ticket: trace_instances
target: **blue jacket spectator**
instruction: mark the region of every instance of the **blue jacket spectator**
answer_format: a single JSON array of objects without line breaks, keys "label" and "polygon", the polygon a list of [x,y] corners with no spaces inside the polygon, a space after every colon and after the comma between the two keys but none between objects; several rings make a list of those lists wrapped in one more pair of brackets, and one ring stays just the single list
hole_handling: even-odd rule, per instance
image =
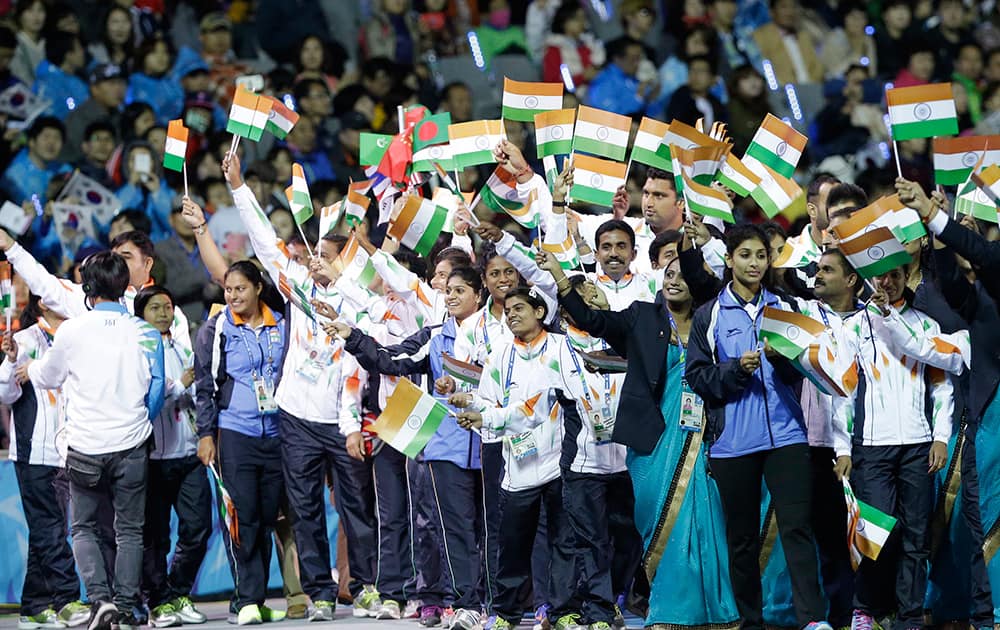
[{"label": "blue jacket spectator", "polygon": [[85,66],[85,51],[78,37],[68,35],[48,38],[46,42],[46,58],[36,68],[33,92],[41,97],[51,101],[48,113],[62,120],[74,109],[86,101],[90,96],[89,88],[85,82],[76,75]]},{"label": "blue jacket spectator", "polygon": [[611,61],[592,81],[587,92],[587,103],[592,106],[624,115],[643,114],[658,118],[662,116],[665,103],[665,99],[659,97],[656,91],[655,81],[641,82],[636,75],[639,65],[644,57],[644,49],[640,42],[627,38],[621,38],[609,52]]},{"label": "blue jacket spectator", "polygon": [[184,103],[184,92],[178,71],[188,68],[188,62],[181,66],[180,59],[171,67],[171,55],[167,42],[158,38],[145,41],[136,53],[137,71],[130,75],[126,102],[140,101],[150,104],[154,111],[158,123],[165,125],[171,120],[180,117]]},{"label": "blue jacket spectator", "polygon": [[[173,234],[169,220],[174,192],[163,177],[160,163],[154,157],[151,147],[145,143],[136,143],[126,149],[122,162],[123,179],[127,182],[116,193],[122,207],[136,208],[144,211],[152,223],[151,238],[155,241],[163,240]],[[144,166],[148,160],[149,170]]]},{"label": "blue jacket spectator", "polygon": [[37,194],[44,205],[46,199],[46,193],[50,180],[55,176],[69,172],[72,168],[67,164],[57,160],[65,139],[65,129],[61,121],[52,116],[44,116],[37,119],[27,132],[28,145],[17,154],[4,173],[0,185],[4,193],[14,202],[20,204]]}]

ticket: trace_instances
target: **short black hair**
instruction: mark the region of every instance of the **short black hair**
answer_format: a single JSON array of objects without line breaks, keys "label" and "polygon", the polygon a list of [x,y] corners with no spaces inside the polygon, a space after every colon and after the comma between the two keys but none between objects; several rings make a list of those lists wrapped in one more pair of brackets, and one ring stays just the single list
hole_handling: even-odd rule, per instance
[{"label": "short black hair", "polygon": [[476,294],[481,294],[483,290],[483,285],[482,278],[478,271],[469,266],[461,266],[453,269],[448,276],[448,281],[453,277],[457,277],[470,286]]},{"label": "short black hair", "polygon": [[646,170],[646,179],[664,180],[668,181],[674,190],[676,185],[672,174],[665,170],[650,167]]},{"label": "short black hair", "polygon": [[787,232],[778,222],[771,220],[760,224],[760,228],[768,238],[768,242],[766,244],[770,245],[770,239],[777,235],[784,239],[787,239]]},{"label": "short black hair", "polygon": [[328,86],[325,82],[315,78],[303,78],[295,84],[293,93],[296,103],[299,103],[302,99],[307,97],[312,86],[320,86],[329,96],[330,90]]},{"label": "short black hair", "polygon": [[130,280],[130,272],[125,260],[119,255],[110,251],[103,251],[92,255],[85,260],[80,269],[82,281],[82,288],[87,298],[93,300],[98,298],[111,301],[118,301],[122,298]]},{"label": "short black hair", "polygon": [[111,221],[112,224],[119,220],[123,219],[129,222],[134,231],[150,234],[152,229],[151,219],[144,211],[133,208],[127,208],[120,211],[114,215]]},{"label": "short black hair", "polygon": [[[845,275],[857,274],[856,270],[839,247],[825,247],[822,252],[821,257],[827,255],[832,255],[837,257]],[[861,285],[864,284],[860,282],[857,284]]]},{"label": "short black hair", "polygon": [[769,246],[769,240],[768,236],[760,226],[752,224],[737,224],[728,230],[726,234],[726,245],[727,253],[732,255],[741,244],[752,239],[758,239],[767,249]]},{"label": "short black hair", "polygon": [[132,243],[146,258],[155,258],[155,249],[153,243],[147,234],[138,230],[132,230],[118,235],[111,241],[110,246],[112,250],[127,243]]},{"label": "short black hair", "polygon": [[841,182],[829,173],[820,173],[813,178],[808,187],[806,197],[807,201],[811,202],[819,195],[821,187],[825,184],[837,184]]},{"label": "short black hair", "polygon": [[396,70],[396,63],[392,60],[383,56],[368,59],[361,67],[361,74],[363,78],[374,78],[380,72],[384,72],[390,75],[394,74]]},{"label": "short black hair", "polygon": [[89,141],[94,134],[101,131],[108,131],[114,140],[116,132],[115,128],[108,119],[101,119],[87,125],[84,131],[83,141]]},{"label": "short black hair", "polygon": [[155,285],[141,289],[136,295],[134,302],[134,307],[133,311],[135,316],[140,318],[144,318],[144,311],[149,301],[154,297],[158,295],[164,295],[168,297],[172,305],[176,305],[175,299],[169,290],[162,286]]},{"label": "short black hair", "polygon": [[452,81],[442,88],[440,93],[442,102],[448,100],[452,91],[456,89],[464,89],[471,93],[471,90],[468,84],[462,81]]},{"label": "short black hair", "polygon": [[604,234],[614,231],[622,231],[626,233],[630,241],[631,247],[635,248],[635,233],[633,228],[625,221],[617,219],[611,219],[603,223],[596,229],[594,239],[595,248],[599,248],[601,239]]},{"label": "short black hair", "polygon": [[36,139],[45,129],[56,129],[60,134],[64,142],[66,137],[66,132],[64,124],[57,118],[53,116],[40,116],[28,129],[26,133],[28,141]]},{"label": "short black hair", "polygon": [[415,275],[419,277],[427,277],[427,263],[425,259],[408,248],[401,246],[393,255],[396,261]]},{"label": "short black hair", "polygon": [[852,205],[850,206],[846,206],[837,210],[830,215],[830,219],[849,219],[857,212],[861,209],[861,206]]},{"label": "short black hair", "polygon": [[919,38],[915,37],[910,40],[906,46],[907,64],[914,55],[921,53],[930,53],[936,60],[936,55],[937,49],[936,45],[926,38]]},{"label": "short black hair", "polygon": [[644,50],[643,43],[636,39],[626,35],[612,41],[609,45],[607,51],[607,57],[611,59],[616,59],[625,55],[629,47],[634,46],[638,47]]},{"label": "short black hair", "polygon": [[852,202],[852,205],[859,207],[864,207],[868,205],[868,195],[861,187],[854,184],[842,182],[836,185],[829,191],[827,201],[827,208],[847,202]]},{"label": "short black hair", "polygon": [[650,261],[654,263],[658,261],[661,250],[667,245],[671,243],[680,243],[683,238],[683,234],[678,230],[667,229],[657,234],[649,246],[648,253]]},{"label": "short black hair", "polygon": [[579,12],[583,10],[581,5],[577,2],[564,1],[559,7],[553,16],[550,28],[550,32],[554,34],[564,34],[565,22],[571,19]]},{"label": "short black hair", "polygon": [[57,36],[48,37],[45,42],[45,58],[53,66],[60,66],[64,63],[65,59],[74,49],[77,44],[80,44],[80,38],[74,34],[64,32],[60,32]]},{"label": "short black hair", "polygon": [[712,74],[717,74],[717,63],[713,56],[704,54],[699,55],[692,55],[687,60],[687,65],[689,69],[692,67],[695,62],[700,61],[705,62],[709,67]]}]

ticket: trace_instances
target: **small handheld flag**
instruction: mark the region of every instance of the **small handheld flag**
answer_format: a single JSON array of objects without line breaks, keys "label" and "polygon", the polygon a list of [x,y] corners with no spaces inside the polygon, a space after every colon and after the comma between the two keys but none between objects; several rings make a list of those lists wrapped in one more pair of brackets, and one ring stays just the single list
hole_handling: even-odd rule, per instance
[{"label": "small handheld flag", "polygon": [[795,359],[808,347],[813,340],[825,331],[824,324],[801,313],[783,310],[765,306],[759,336],[760,341],[767,340],[775,351],[789,359]]},{"label": "small handheld flag", "polygon": [[0,261],[0,304],[5,312],[6,320],[6,331],[11,331],[12,316],[12,312],[14,304],[14,296],[13,289],[11,264],[7,261]]},{"label": "small handheld flag", "polygon": [[266,126],[266,130],[273,134],[277,138],[281,140],[285,139],[299,119],[299,115],[293,110],[285,105],[281,100],[268,96],[262,96],[261,99],[267,99],[271,102],[271,106]]},{"label": "small handheld flag", "polygon": [[502,99],[502,115],[504,119],[526,122],[532,122],[537,114],[547,111],[556,110],[562,108],[563,94],[563,83],[541,83],[516,81],[505,77]]},{"label": "small handheld flag", "polygon": [[959,130],[957,115],[951,83],[946,83],[933,84],[891,89],[887,91],[886,97],[891,125],[891,136],[896,142],[910,139],[957,135]]},{"label": "small handheld flag", "polygon": [[230,494],[223,484],[222,478],[217,470],[214,461],[209,465],[209,469],[215,482],[220,512],[220,522],[225,526],[231,541],[236,547],[240,546],[238,517],[234,502]]},{"label": "small handheld flag", "polygon": [[405,378],[398,381],[395,389],[388,399],[384,410],[371,428],[381,439],[395,449],[410,458],[416,458],[436,431],[448,412],[446,407]]}]

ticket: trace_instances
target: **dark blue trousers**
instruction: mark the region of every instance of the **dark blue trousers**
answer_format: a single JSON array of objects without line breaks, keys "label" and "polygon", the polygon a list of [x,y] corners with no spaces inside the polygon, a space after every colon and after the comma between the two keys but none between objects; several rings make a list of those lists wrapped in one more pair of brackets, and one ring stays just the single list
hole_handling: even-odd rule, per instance
[{"label": "dark blue trousers", "polygon": [[[930,550],[930,527],[934,506],[934,476],[927,473],[930,443],[902,446],[853,446],[853,478],[856,482],[858,499],[898,519],[897,524],[876,561],[863,560],[857,572],[855,607],[875,616],[897,609],[895,628],[899,630],[921,626],[923,622],[923,608],[927,582],[927,566]],[[895,592],[895,602],[886,602],[879,594]]]},{"label": "dark blue trousers", "polygon": [[378,548],[375,584],[383,600],[392,600],[404,606],[411,591],[406,590],[406,583],[414,574],[414,566],[411,539],[410,499],[406,456],[385,444],[373,457],[371,463],[375,489],[378,519]]},{"label": "dark blue trousers", "polygon": [[364,585],[375,584],[375,562],[377,547],[375,527],[375,499],[371,468],[367,463],[350,458],[346,449],[346,437],[341,434],[338,425],[304,421],[281,411],[281,447],[285,484],[299,558],[300,576],[304,592],[314,601],[336,602],[338,586],[332,578],[324,496],[326,475],[331,474],[334,488],[335,505],[347,538],[351,581],[349,588],[352,596],[357,596]]},{"label": "dark blue trousers", "polygon": [[583,623],[613,622],[615,614],[614,606],[617,595],[627,591],[641,560],[642,543],[634,523],[634,496],[629,475],[625,472],[606,475],[577,473],[563,470],[563,504],[574,534],[577,572],[577,591],[574,597],[579,603]]},{"label": "dark blue trousers", "polygon": [[51,607],[57,611],[66,604],[80,598],[80,588],[72,550],[67,540],[67,523],[65,509],[69,496],[68,482],[64,469],[51,466],[33,465],[14,461],[14,467],[28,530],[27,564],[21,599],[20,614],[26,616],[34,616]]},{"label": "dark blue trousers", "polygon": [[961,462],[961,479],[962,513],[971,535],[971,577],[973,610],[970,622],[977,627],[987,627],[993,623],[993,609],[991,588],[985,564],[983,552],[984,533],[980,514],[979,483],[976,462],[976,450],[975,446],[978,423],[968,423],[965,428],[965,438]]},{"label": "dark blue trousers", "polygon": [[479,546],[483,524],[482,476],[479,470],[463,469],[450,462],[440,461],[427,462],[431,491],[434,497],[437,521],[434,525],[438,530],[440,540],[444,542],[441,552],[446,598],[429,599],[424,597],[424,604],[441,606],[447,598],[454,608],[480,609],[482,602],[480,588],[481,555]]},{"label": "dark blue trousers", "polygon": [[812,466],[812,496],[811,509],[813,530],[819,553],[822,584],[830,605],[828,620],[835,629],[849,626],[852,620],[855,577],[847,547],[847,512],[842,483],[833,472],[835,454],[833,448],[821,447],[810,447],[810,458]]},{"label": "dark blue trousers", "polygon": [[[516,626],[520,621],[524,612],[524,602],[529,600],[533,574],[537,578],[543,576],[551,608],[549,616],[553,623],[561,616],[574,611],[570,603],[573,593],[576,561],[573,532],[562,504],[562,482],[558,478],[540,487],[514,492],[502,491],[500,507],[498,569],[496,577],[497,592],[492,609],[495,614]],[[544,510],[550,563],[541,572],[532,570],[534,544]]]},{"label": "dark blue trousers", "polygon": [[[146,518],[144,531],[143,590],[150,609],[181,596],[189,596],[206,551],[211,530],[212,497],[205,468],[195,455],[173,459],[149,460],[148,487],[146,497]],[[168,573],[167,556],[171,547],[170,517],[171,509],[176,511],[178,519],[177,542]]]},{"label": "dark blue trousers", "polygon": [[233,569],[236,588],[232,602],[236,610],[251,604],[261,605],[265,601],[272,549],[271,534],[277,521],[283,486],[280,438],[251,437],[223,428],[219,433],[219,457],[223,482],[231,496],[237,512],[240,544],[231,549],[236,559]]}]

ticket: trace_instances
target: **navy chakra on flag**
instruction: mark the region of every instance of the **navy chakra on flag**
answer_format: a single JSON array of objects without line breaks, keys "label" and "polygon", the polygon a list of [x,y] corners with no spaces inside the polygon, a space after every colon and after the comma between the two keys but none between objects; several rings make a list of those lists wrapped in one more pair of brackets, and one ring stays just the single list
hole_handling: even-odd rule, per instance
[{"label": "navy chakra on flag", "polygon": [[928,120],[931,116],[932,112],[932,108],[926,103],[921,102],[914,106],[913,113],[914,117],[918,120],[923,121]]},{"label": "navy chakra on flag", "polygon": [[407,418],[406,423],[407,427],[413,430],[417,430],[421,427],[422,422],[421,418],[415,415],[412,415]]}]

